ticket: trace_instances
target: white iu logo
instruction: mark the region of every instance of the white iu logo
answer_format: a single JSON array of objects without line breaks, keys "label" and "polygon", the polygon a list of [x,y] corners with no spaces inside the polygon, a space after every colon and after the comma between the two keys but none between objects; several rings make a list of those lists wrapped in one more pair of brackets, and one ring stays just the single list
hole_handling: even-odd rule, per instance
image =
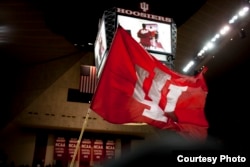
[{"label": "white iu logo", "polygon": [[140,8],[141,8],[143,12],[147,12],[149,9],[149,5],[145,2],[141,2],[140,4]]},{"label": "white iu logo", "polygon": [[[138,75],[138,79],[134,89],[133,97],[141,103],[151,107],[149,109],[145,108],[142,115],[143,115],[154,120],[160,121],[163,122],[167,122],[167,118],[165,114],[163,113],[168,112],[173,112],[175,109],[180,96],[181,96],[182,92],[186,91],[188,87],[186,86],[179,86],[171,84],[167,87],[169,91],[166,97],[162,97],[161,95],[161,91],[165,85],[166,82],[171,79],[171,76],[169,75],[157,68],[154,69],[155,75],[153,79],[152,84],[148,93],[148,97],[152,99],[152,101],[150,100],[145,99],[145,95],[146,95],[143,89],[142,89],[145,79],[149,76],[149,72],[142,68],[138,66],[136,66],[136,70]],[[158,105],[161,99],[161,98],[166,98],[167,102],[167,103],[163,109]]]}]

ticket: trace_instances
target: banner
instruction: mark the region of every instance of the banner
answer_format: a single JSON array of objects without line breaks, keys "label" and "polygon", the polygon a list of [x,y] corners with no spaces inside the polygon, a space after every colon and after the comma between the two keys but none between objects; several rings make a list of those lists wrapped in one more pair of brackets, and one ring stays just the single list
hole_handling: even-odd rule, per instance
[{"label": "banner", "polygon": [[195,76],[187,76],[179,74],[169,68],[151,55],[139,44],[134,40],[126,30],[119,26],[115,34],[106,62],[99,80],[97,88],[91,103],[90,108],[106,120],[114,124],[135,123],[145,123],[163,129],[173,129],[177,131],[182,131],[186,134],[202,137],[205,137],[207,133],[208,123],[204,113],[204,109],[207,93],[207,86],[203,75],[204,71]]},{"label": "banner", "polygon": [[66,146],[66,141],[64,137],[57,137],[55,141],[54,152],[54,159],[57,160],[63,160],[65,159],[67,154],[66,151],[67,147]]},{"label": "banner", "polygon": [[77,144],[78,139],[76,138],[71,138],[69,139],[68,148],[68,159],[71,160],[73,159],[74,154]]},{"label": "banner", "polygon": [[81,141],[81,145],[80,149],[81,147],[80,155],[81,155],[80,157],[81,161],[88,161],[88,163],[91,159],[91,140],[89,139],[84,139]]},{"label": "banner", "polygon": [[95,161],[99,161],[103,160],[103,141],[101,140],[95,140],[93,146],[93,160]]},{"label": "banner", "polygon": [[106,142],[105,151],[105,158],[108,159],[115,159],[115,142],[113,140],[109,140]]}]

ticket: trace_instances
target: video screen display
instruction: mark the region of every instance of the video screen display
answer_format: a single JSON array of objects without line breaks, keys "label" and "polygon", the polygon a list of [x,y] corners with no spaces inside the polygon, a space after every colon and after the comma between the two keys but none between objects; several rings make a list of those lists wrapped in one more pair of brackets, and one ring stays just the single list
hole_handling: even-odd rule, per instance
[{"label": "video screen display", "polygon": [[162,54],[172,54],[171,33],[171,24],[164,23],[133,17],[121,15],[117,15],[117,24],[119,24],[130,33],[133,38],[139,43],[148,51],[150,52],[150,51]]},{"label": "video screen display", "polygon": [[106,35],[105,26],[105,22],[103,18],[100,22],[99,27],[99,29],[96,39],[94,46],[95,61],[96,69],[97,67],[97,71],[98,73],[101,64],[106,53],[107,47]]}]

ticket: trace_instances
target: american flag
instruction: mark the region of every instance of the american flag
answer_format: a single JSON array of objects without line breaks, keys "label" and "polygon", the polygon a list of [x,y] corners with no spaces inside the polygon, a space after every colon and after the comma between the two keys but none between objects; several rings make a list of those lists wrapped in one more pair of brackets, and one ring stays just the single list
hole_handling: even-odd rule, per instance
[{"label": "american flag", "polygon": [[80,84],[79,86],[80,92],[85,93],[92,93],[92,95],[95,91],[97,84],[97,80],[96,67],[94,66],[85,65],[81,65],[80,68]]}]

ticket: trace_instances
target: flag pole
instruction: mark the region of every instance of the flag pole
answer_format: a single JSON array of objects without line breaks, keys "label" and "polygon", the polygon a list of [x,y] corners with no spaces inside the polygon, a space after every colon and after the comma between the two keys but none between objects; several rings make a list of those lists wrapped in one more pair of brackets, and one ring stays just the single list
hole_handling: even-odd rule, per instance
[{"label": "flag pole", "polygon": [[89,116],[91,109],[90,111],[89,107],[84,121],[82,127],[80,135],[78,140],[77,143],[74,153],[73,157],[71,161],[70,167],[73,167],[74,162],[80,145],[80,143],[82,139],[83,134],[86,127]]}]

